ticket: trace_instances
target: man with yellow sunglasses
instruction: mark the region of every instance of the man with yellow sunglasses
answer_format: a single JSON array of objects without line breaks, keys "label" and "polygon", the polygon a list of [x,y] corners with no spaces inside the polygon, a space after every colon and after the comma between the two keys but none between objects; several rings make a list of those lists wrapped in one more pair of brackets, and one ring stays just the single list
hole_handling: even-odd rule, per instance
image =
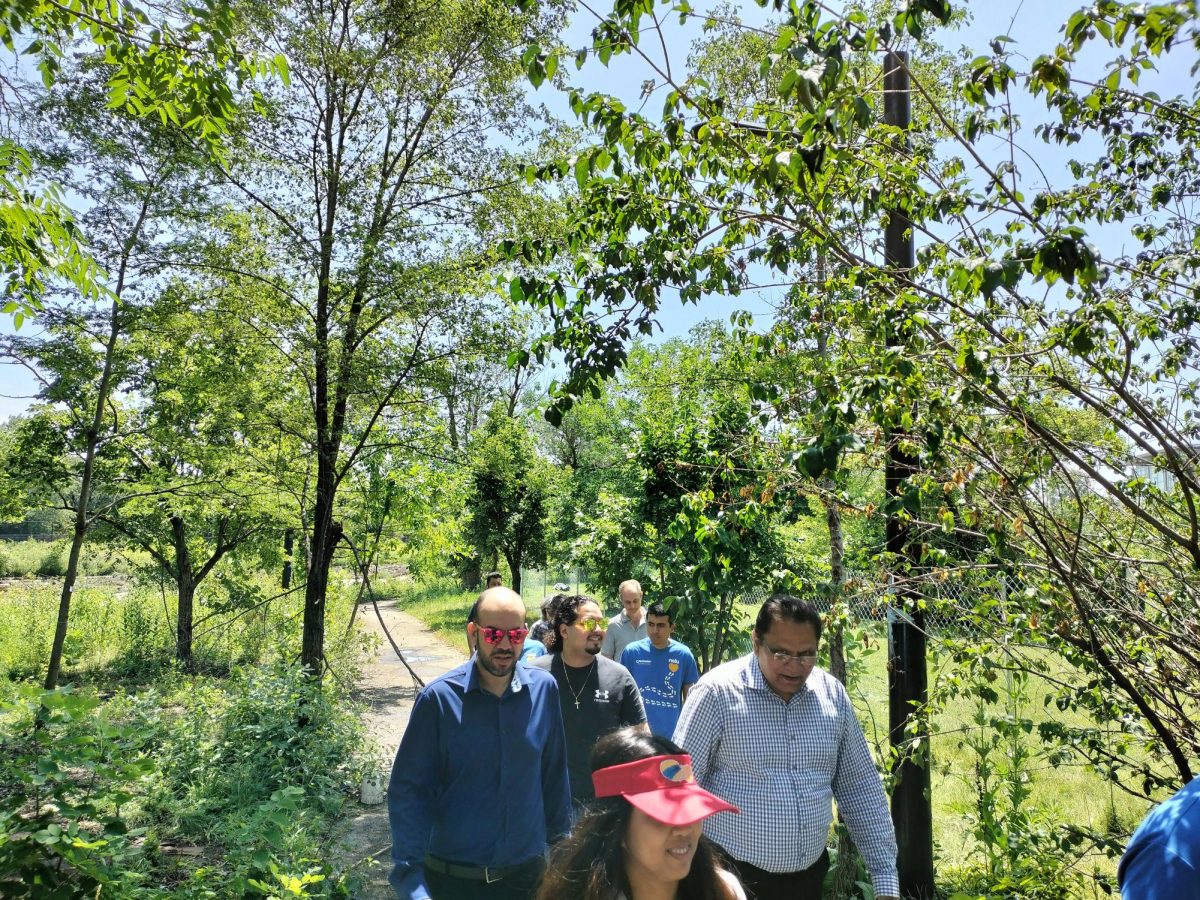
[{"label": "man with yellow sunglasses", "polygon": [[574,595],[565,598],[555,610],[548,655],[529,660],[524,664],[549,671],[557,682],[566,738],[567,763],[572,799],[578,805],[594,796],[589,757],[596,742],[607,733],[631,725],[647,729],[646,716],[637,686],[627,669],[600,654],[607,623],[599,606],[590,596]]}]

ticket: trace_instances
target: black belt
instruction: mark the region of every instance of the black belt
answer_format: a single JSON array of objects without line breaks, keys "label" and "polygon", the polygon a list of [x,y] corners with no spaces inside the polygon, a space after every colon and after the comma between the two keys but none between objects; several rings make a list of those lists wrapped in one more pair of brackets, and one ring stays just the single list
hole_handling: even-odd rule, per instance
[{"label": "black belt", "polygon": [[493,883],[523,872],[529,872],[531,866],[537,865],[543,860],[540,856],[531,858],[525,862],[510,866],[500,867],[477,867],[461,865],[445,861],[428,854],[424,860],[424,867],[437,873],[460,879],[483,881],[487,883]]}]

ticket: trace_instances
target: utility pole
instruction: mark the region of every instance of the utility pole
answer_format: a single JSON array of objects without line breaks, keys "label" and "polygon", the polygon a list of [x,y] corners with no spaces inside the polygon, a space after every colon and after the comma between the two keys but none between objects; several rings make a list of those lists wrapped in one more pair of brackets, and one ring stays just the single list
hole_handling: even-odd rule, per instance
[{"label": "utility pole", "polygon": [[[902,750],[893,773],[892,816],[897,838],[900,890],[905,900],[931,900],[935,897],[928,736],[923,727],[920,733],[923,758],[918,761]],[[902,571],[892,598],[900,613],[889,619],[889,738],[893,748],[902,748],[910,741],[906,734],[915,710],[924,707],[927,700],[926,642],[923,611],[919,607],[920,594]],[[908,524],[900,518],[898,506],[906,478],[917,470],[918,460],[899,446],[906,435],[895,427],[887,435],[888,456],[885,468],[885,486],[889,511],[886,524],[886,550],[895,567],[913,558]],[[884,62],[884,122],[905,132],[910,126],[910,90],[907,52],[888,52]],[[915,252],[910,220],[903,209],[889,209],[885,237],[885,264],[891,272],[904,277],[915,268]],[[890,352],[902,352],[908,337],[903,315],[892,315],[886,346]],[[899,150],[907,149],[907,139],[902,137]]]}]

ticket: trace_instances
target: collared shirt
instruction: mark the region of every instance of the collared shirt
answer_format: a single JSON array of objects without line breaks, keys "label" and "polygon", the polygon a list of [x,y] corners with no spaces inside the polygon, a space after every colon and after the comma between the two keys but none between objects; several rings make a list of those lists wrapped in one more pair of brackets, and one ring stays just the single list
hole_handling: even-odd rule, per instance
[{"label": "collared shirt", "polygon": [[460,865],[483,867],[513,866],[544,853],[547,845],[569,831],[571,810],[563,727],[556,682],[549,674],[517,663],[509,686],[500,698],[483,689],[474,658],[427,685],[417,696],[393,766],[387,794],[392,840],[392,885],[401,900],[427,900],[423,860],[427,853]]},{"label": "collared shirt", "polygon": [[647,637],[647,614],[643,607],[641,624],[635,627],[624,610],[609,619],[607,630],[601,648],[601,654],[614,661],[619,661],[625,647],[634,641]]},{"label": "collared shirt", "polygon": [[704,832],[734,858],[776,873],[798,872],[814,864],[827,845],[834,798],[872,875],[876,894],[898,896],[897,844],[882,783],[844,686],[821,668],[813,668],[803,688],[786,702],[767,685],[754,653],[712,669],[690,690],[673,737],[691,756],[695,779],[705,788],[741,808],[741,815],[714,816],[705,821]]}]

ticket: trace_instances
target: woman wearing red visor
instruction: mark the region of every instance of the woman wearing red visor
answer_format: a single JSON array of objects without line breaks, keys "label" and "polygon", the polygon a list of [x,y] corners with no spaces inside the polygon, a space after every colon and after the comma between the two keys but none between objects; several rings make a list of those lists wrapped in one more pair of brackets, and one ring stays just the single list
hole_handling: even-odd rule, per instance
[{"label": "woman wearing red visor", "polygon": [[603,737],[590,755],[596,794],[572,833],[555,850],[536,900],[745,900],[745,893],[734,875],[720,865],[717,850],[702,834],[702,821],[710,815],[739,811],[733,806],[693,782],[689,756],[670,740],[628,727]]}]

